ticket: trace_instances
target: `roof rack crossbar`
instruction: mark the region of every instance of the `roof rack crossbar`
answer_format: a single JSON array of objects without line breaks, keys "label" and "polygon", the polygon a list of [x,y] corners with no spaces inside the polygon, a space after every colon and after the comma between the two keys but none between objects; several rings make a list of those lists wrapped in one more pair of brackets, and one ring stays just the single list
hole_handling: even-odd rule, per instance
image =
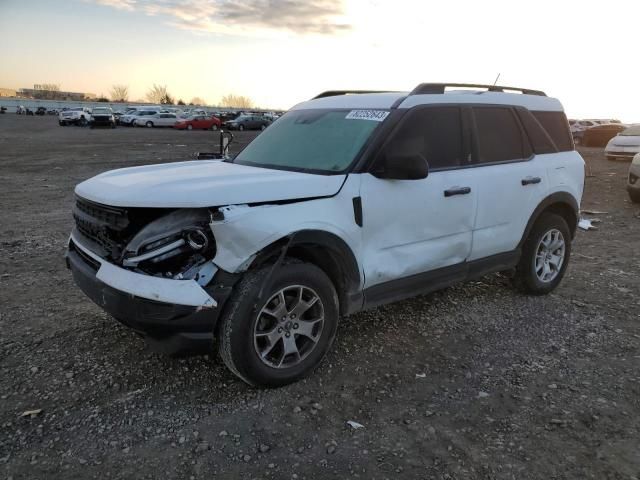
[{"label": "roof rack crossbar", "polygon": [[452,83],[422,83],[415,88],[409,95],[428,94],[444,94],[447,87],[453,87],[476,88],[486,89],[490,92],[499,92],[503,93],[511,91],[521,92],[523,94],[541,96],[546,96],[545,92],[537,90],[523,88],[494,85],[474,84]]},{"label": "roof rack crossbar", "polygon": [[383,93],[389,93],[389,90],[331,90],[329,91],[325,91],[314,97],[313,99],[318,99],[328,97],[345,95],[358,94]]}]

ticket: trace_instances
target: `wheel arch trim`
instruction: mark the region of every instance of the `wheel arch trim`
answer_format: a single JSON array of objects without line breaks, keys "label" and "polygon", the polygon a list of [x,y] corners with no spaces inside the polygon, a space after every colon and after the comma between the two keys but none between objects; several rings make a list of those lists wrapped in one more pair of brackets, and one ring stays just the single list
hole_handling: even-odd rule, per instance
[{"label": "wheel arch trim", "polygon": [[[521,248],[528,237],[535,223],[543,212],[548,211],[555,211],[563,216],[569,211],[572,213],[572,217],[568,223],[572,238],[574,239],[579,219],[579,206],[574,196],[566,192],[555,192],[543,199],[534,210],[526,226],[525,230],[519,243],[517,248]],[[557,210],[562,208],[562,211]]]}]

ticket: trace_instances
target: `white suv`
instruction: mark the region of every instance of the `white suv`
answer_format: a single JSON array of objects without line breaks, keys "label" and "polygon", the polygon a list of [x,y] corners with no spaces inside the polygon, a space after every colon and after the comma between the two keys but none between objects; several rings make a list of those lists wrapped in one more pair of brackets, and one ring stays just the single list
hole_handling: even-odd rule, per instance
[{"label": "white suv", "polygon": [[561,102],[535,90],[463,85],[467,90],[449,92],[450,84],[422,84],[409,93],[326,92],[291,109],[231,160],[185,162],[128,168],[103,173],[76,186],[75,223],[66,258],[78,286],[108,313],[169,351],[217,342],[223,360],[231,370],[251,385],[283,385],[302,378],[318,365],[334,340],[340,316],[428,292],[495,271],[511,271],[515,285],[532,294],[548,294],[559,284],[568,266],[584,183],[584,161],[575,150]]}]

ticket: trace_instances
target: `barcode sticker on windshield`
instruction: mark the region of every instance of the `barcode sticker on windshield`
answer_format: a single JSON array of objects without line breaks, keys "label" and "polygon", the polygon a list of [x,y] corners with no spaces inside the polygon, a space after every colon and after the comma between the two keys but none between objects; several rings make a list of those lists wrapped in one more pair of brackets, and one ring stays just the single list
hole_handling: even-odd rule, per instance
[{"label": "barcode sticker on windshield", "polygon": [[389,112],[381,110],[352,110],[347,114],[346,119],[367,120],[381,122],[388,116]]}]

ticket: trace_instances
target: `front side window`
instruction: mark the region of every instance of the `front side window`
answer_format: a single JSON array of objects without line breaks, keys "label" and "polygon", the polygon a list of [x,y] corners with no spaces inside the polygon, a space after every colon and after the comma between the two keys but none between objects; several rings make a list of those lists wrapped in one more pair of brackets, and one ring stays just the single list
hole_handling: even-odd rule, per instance
[{"label": "front side window", "polygon": [[496,107],[474,107],[473,110],[476,127],[478,154],[478,163],[492,163],[523,159],[529,156],[525,151],[523,135],[514,113],[510,108]]},{"label": "front side window", "polygon": [[419,153],[427,160],[430,169],[459,167],[466,165],[468,156],[464,154],[461,114],[460,107],[430,107],[415,110],[409,113],[384,149],[385,154],[394,154],[411,156]]},{"label": "front side window", "polygon": [[323,110],[298,110],[289,112],[262,133],[239,154],[234,161],[239,164],[272,168],[323,173],[341,173],[350,166],[366,142],[389,112],[376,109],[377,117],[353,114],[362,110]]}]

